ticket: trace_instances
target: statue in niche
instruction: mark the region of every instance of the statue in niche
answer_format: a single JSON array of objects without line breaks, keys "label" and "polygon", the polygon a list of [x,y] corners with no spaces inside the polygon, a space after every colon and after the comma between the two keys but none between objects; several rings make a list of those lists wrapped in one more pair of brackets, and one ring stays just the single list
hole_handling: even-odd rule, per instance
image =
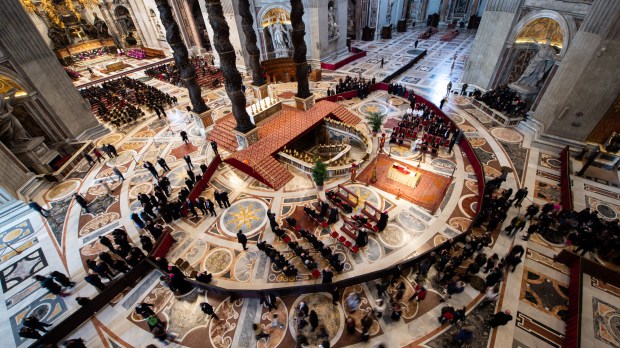
[{"label": "statue in niche", "polygon": [[65,32],[61,27],[55,24],[51,24],[48,30],[47,36],[51,39],[55,49],[61,49],[69,45],[69,41]]},{"label": "statue in niche", "polygon": [[111,36],[108,32],[108,26],[104,20],[100,19],[97,15],[98,14],[94,14],[93,26],[96,28],[98,35],[99,38],[107,38]]},{"label": "statue in niche", "polygon": [[336,21],[336,17],[335,10],[333,6],[331,6],[328,10],[328,36],[330,40],[336,40],[340,37],[339,30],[339,26]]},{"label": "statue in niche", "polygon": [[386,25],[391,25],[392,15],[392,11],[394,3],[394,0],[389,0],[387,7],[386,18]]},{"label": "statue in niche", "polygon": [[129,32],[127,36],[125,38],[125,42],[130,46],[136,46],[138,42],[137,41],[135,37],[133,36],[133,32]]},{"label": "statue in niche", "polygon": [[537,87],[538,83],[551,68],[555,61],[556,54],[553,48],[550,44],[551,43],[550,39],[546,39],[545,43],[539,44],[536,40],[532,38],[538,49],[537,51],[530,60],[526,68],[517,81],[516,84],[530,87]]},{"label": "statue in niche", "polygon": [[289,42],[287,34],[281,21],[279,16],[277,20],[272,26],[273,38],[275,49],[289,49]]},{"label": "statue in niche", "polygon": [[97,39],[98,37],[98,32],[96,27],[95,29],[95,26],[88,23],[86,19],[82,18],[80,21],[80,25],[82,29],[90,39]]},{"label": "statue in niche", "polygon": [[29,137],[26,131],[23,127],[21,123],[13,113],[13,107],[10,105],[14,97],[17,90],[13,88],[6,94],[0,94],[0,141],[1,141],[10,148],[28,141]]}]

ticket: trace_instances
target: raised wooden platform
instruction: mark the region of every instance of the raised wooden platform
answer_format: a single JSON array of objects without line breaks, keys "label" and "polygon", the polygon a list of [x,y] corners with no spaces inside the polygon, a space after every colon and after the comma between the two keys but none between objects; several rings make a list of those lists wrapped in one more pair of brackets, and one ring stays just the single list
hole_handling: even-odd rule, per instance
[{"label": "raised wooden platform", "polygon": [[[441,203],[451,181],[451,178],[415,167],[388,157],[384,154],[377,156],[377,181],[371,184],[370,180],[375,164],[371,163],[367,166],[358,177],[359,182],[364,182],[368,181],[370,184],[394,195],[398,195],[402,198],[407,200],[429,211],[434,214],[434,213]],[[419,181],[415,188],[403,184],[388,177],[388,172],[392,167],[393,163],[397,163],[413,172],[419,172]]]},{"label": "raised wooden platform", "polygon": [[[336,119],[342,122],[354,125],[360,122],[360,118],[355,115],[339,104],[327,101],[321,101],[308,111],[303,111],[283,104],[281,111],[259,126],[259,140],[247,148],[234,153],[224,161],[243,171],[276,190],[284,186],[293,176],[286,168],[273,157],[279,151],[320,124],[326,118]],[[210,140],[222,139],[224,147],[229,148],[235,146],[231,142],[234,137],[231,130],[235,127],[234,118],[226,118],[217,121],[215,128],[209,136]]]}]

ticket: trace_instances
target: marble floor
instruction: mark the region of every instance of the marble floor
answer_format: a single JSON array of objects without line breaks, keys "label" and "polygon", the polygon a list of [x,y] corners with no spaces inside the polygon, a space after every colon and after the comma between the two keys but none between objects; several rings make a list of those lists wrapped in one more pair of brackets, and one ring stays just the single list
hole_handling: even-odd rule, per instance
[{"label": "marble floor", "polygon": [[[179,105],[167,110],[170,126],[150,113],[138,126],[95,139],[95,144],[114,143],[121,156],[90,166],[82,161],[66,181],[41,188],[34,199],[53,211],[53,217],[46,222],[35,212],[0,229],[0,283],[4,302],[0,314],[9,319],[0,323],[0,332],[7,337],[7,346],[25,347],[33,342],[17,337],[23,318],[33,314],[54,325],[77,309],[76,296],[94,297],[96,290],[82,280],[86,273],[85,261],[106,249],[96,238],[123,227],[137,246],[141,232],[128,217],[139,208],[136,195],[153,190],[153,178],[139,163],[164,157],[172,169],[168,175],[176,194],[185,181],[184,155],[190,154],[195,164],[210,161],[213,152],[183,111],[189,102],[187,92],[164,82],[147,78],[140,70],[127,74],[179,98]],[[338,306],[332,305],[330,294],[319,293],[279,298],[277,310],[270,312],[255,299],[230,298],[219,294],[193,292],[180,301],[160,284],[156,270],[115,299],[90,320],[77,328],[72,337],[82,337],[89,347],[142,347],[154,342],[143,319],[132,310],[138,302],[148,302],[178,336],[174,345],[193,347],[292,347],[295,343],[294,307],[302,300],[317,312],[333,347],[368,347],[380,342],[389,347],[444,347],[456,329],[438,322],[443,291],[433,286],[434,270],[430,272],[426,284],[430,291],[424,302],[407,302],[417,282],[415,275],[404,272],[403,317],[398,321],[372,315],[369,344],[361,341],[361,318],[371,311],[378,296],[374,281],[343,289]],[[206,270],[214,275],[214,284],[227,288],[265,289],[276,286],[294,286],[316,282],[285,244],[276,239],[267,223],[267,209],[276,213],[280,222],[299,208],[326,198],[323,190],[318,190],[309,175],[291,170],[295,178],[277,192],[226,164],[214,176],[203,196],[212,198],[214,189],[229,191],[231,208],[216,208],[217,216],[182,219],[168,225],[177,241],[167,259],[185,258],[194,270]],[[345,267],[335,280],[389,267],[454,237],[467,229],[475,212],[476,181],[466,156],[459,150],[431,157],[394,145],[390,154],[397,160],[447,178],[448,192],[434,213],[372,185],[352,183],[347,176],[334,178],[325,183],[325,190],[342,184],[391,216],[385,232],[369,238],[369,245],[354,255],[330,237],[328,231],[317,225],[313,232],[345,260]],[[503,255],[516,243],[527,247],[525,261],[505,277],[497,306],[477,307],[483,295],[479,286],[466,286],[465,291],[445,301],[454,308],[467,307],[468,317],[465,325],[477,327],[476,347],[561,347],[564,336],[564,316],[567,304],[568,268],[553,261],[553,255],[563,248],[563,241],[549,240],[536,234],[527,242],[498,233],[485,253]],[[499,175],[502,165],[513,168],[507,179],[507,187],[530,187],[529,201],[540,203],[558,200],[559,153],[533,146],[533,133],[526,127],[504,128],[479,113],[467,98],[451,95],[443,111],[466,133],[490,178]],[[439,42],[442,31],[417,46],[428,50],[428,55],[397,80],[436,103],[446,94],[446,84],[450,79],[457,90],[475,33],[463,33],[451,42]],[[322,82],[311,82],[311,89],[319,98],[340,76],[361,74],[366,77],[383,77],[407,62],[408,53],[422,28],[384,40],[353,43],[369,54],[335,72],[325,72]],[[592,318],[583,332],[602,346],[617,346],[617,292],[592,280]],[[591,206],[610,219],[620,213],[620,189],[573,176],[575,209]],[[386,131],[407,110],[406,100],[376,91],[364,100],[355,99],[340,102],[363,120],[367,111],[381,109],[386,115]],[[56,297],[40,289],[33,276],[57,270],[69,274],[78,284],[69,297]],[[300,266],[297,278],[286,278],[254,245],[264,239]],[[227,115],[232,107],[222,88],[202,93],[216,120]],[[509,309],[515,319],[507,325],[491,330],[484,320],[488,313]],[[287,103],[293,105],[294,83],[269,86]],[[115,165],[125,173],[126,182],[110,182],[113,191],[108,194],[102,186]],[[90,214],[82,212],[71,197],[77,191],[93,204]],[[271,332],[269,339],[256,340],[250,327],[258,322]],[[350,314],[345,300],[352,291],[360,297],[360,309]],[[211,302],[220,320],[213,320],[201,312],[198,303]],[[249,250],[244,252],[234,236],[242,228],[248,237]],[[347,315],[357,320],[357,334],[348,334],[344,328]],[[318,344],[317,332],[303,328],[311,346]],[[192,144],[184,145],[177,133],[186,129]],[[512,207],[506,222],[521,211]],[[275,313],[283,326],[272,326]],[[380,58],[389,60],[380,70]],[[299,238],[291,231],[286,231],[293,240]],[[253,102],[249,87],[245,96]],[[10,243],[19,253],[6,247]]]}]

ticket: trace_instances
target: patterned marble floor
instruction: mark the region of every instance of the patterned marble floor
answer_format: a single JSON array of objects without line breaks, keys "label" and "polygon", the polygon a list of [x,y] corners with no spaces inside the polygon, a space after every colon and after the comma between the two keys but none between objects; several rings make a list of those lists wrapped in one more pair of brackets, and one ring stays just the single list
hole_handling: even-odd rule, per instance
[{"label": "patterned marble floor", "polygon": [[[136,194],[153,190],[152,176],[138,164],[162,156],[173,170],[168,174],[176,195],[185,178],[183,155],[190,154],[195,164],[210,160],[212,152],[182,111],[188,103],[187,92],[166,83],[144,77],[140,71],[128,76],[142,79],[148,84],[179,97],[179,105],[167,110],[171,126],[149,114],[141,125],[97,139],[96,144],[114,143],[121,156],[91,167],[82,162],[65,182],[41,188],[35,199],[52,210],[54,217],[46,222],[35,214],[0,229],[0,282],[4,304],[0,312],[8,320],[0,323],[0,331],[8,339],[7,346],[26,346],[32,342],[16,336],[23,319],[33,314],[52,324],[62,320],[78,307],[75,296],[94,296],[97,292],[82,280],[86,272],[85,260],[105,249],[96,239],[118,227],[126,228],[132,241],[137,241],[141,232],[128,217],[139,208]],[[370,312],[378,296],[374,281],[343,289],[338,306],[332,306],[330,294],[319,293],[278,299],[278,309],[271,313],[255,299],[234,299],[216,294],[194,292],[182,301],[175,298],[158,283],[159,273],[154,272],[117,298],[71,336],[84,338],[89,347],[141,347],[154,342],[145,324],[132,310],[139,301],[153,303],[155,311],[168,322],[169,329],[179,335],[176,345],[195,347],[291,347],[295,344],[294,308],[302,300],[317,312],[333,347],[362,347],[360,319]],[[294,171],[295,178],[276,193],[245,174],[226,166],[217,172],[204,196],[212,198],[214,189],[229,191],[232,207],[217,210],[218,216],[183,219],[167,226],[178,241],[168,259],[185,258],[194,269],[212,272],[217,285],[240,288],[264,288],[315,283],[302,265],[297,280],[284,277],[255,247],[256,241],[267,240],[289,257],[293,257],[288,247],[275,239],[266,221],[267,209],[277,213],[281,221],[299,208],[325,198],[308,175]],[[325,185],[326,190],[341,183],[381,209],[389,211],[390,219],[386,232],[370,238],[368,246],[355,256],[342,248],[319,226],[313,231],[345,261],[345,269],[336,279],[384,268],[432,247],[468,229],[475,208],[476,186],[468,160],[460,151],[431,158],[394,146],[391,153],[397,159],[447,177],[456,169],[446,196],[434,214],[378,188],[349,182],[347,177],[331,179]],[[471,285],[447,301],[452,307],[467,307],[470,318],[467,324],[478,327],[480,347],[560,347],[564,334],[565,289],[569,271],[551,259],[562,245],[535,234],[527,244],[526,260],[503,283],[497,307],[475,308],[483,295]],[[557,154],[532,147],[532,134],[524,127],[505,129],[477,112],[466,98],[452,95],[444,109],[469,138],[490,177],[499,175],[502,165],[514,168],[507,181],[508,187],[530,187],[529,200],[539,203],[556,200],[559,172]],[[396,322],[371,315],[370,344],[382,342],[388,347],[411,346],[442,347],[454,330],[438,323],[442,292],[429,281],[429,296],[421,303],[407,302],[416,284],[415,277],[406,271],[401,280],[405,286],[402,320]],[[429,54],[398,80],[437,103],[445,94],[448,79],[458,85],[474,34],[464,33],[448,44],[438,40],[442,32],[419,44]],[[332,73],[324,73],[324,81],[311,83],[311,90],[318,96],[345,74],[380,77],[406,62],[420,28],[393,38],[355,45],[370,52],[368,56]],[[610,219],[620,213],[620,190],[574,177],[576,210],[589,205]],[[591,336],[607,346],[617,344],[617,330],[610,326],[617,314],[617,292],[593,295]],[[387,116],[385,127],[390,129],[406,109],[406,101],[377,91],[364,100],[354,99],[341,103],[361,117],[371,110],[381,109]],[[62,298],[47,294],[33,279],[34,274],[48,274],[55,269],[70,274],[78,283],[70,296]],[[231,112],[230,102],[221,88],[202,94],[217,120]],[[510,309],[517,320],[492,331],[481,318],[499,309]],[[517,242],[501,233],[485,252],[504,254]],[[110,184],[114,190],[108,195],[101,184],[111,172],[112,166],[118,166],[128,180]],[[295,84],[278,84],[270,87],[287,103],[291,103]],[[92,213],[82,213],[70,196],[78,191],[93,203]],[[198,303],[206,300],[213,305],[220,320],[212,320],[199,310]],[[350,314],[345,297],[354,292],[361,298],[360,309]],[[249,235],[249,251],[243,252],[234,234],[241,228]],[[251,327],[254,322],[264,326],[271,336],[256,342]],[[357,319],[357,333],[346,333],[344,322],[347,315]],[[183,145],[177,133],[187,130],[192,145]],[[310,344],[318,344],[317,333],[304,329]],[[389,59],[385,70],[379,68],[380,57]],[[272,326],[275,313],[283,327]],[[520,212],[513,207],[507,221]],[[248,88],[248,102],[254,101]],[[8,243],[21,253],[7,248]]]}]

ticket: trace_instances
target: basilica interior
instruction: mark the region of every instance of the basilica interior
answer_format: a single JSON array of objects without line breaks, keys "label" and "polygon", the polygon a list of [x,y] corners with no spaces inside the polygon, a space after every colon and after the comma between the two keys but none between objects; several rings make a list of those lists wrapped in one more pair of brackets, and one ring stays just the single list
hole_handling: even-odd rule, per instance
[{"label": "basilica interior", "polygon": [[0,239],[0,274],[3,347],[417,347],[620,347],[620,13],[618,0],[1,0],[0,5]]}]

